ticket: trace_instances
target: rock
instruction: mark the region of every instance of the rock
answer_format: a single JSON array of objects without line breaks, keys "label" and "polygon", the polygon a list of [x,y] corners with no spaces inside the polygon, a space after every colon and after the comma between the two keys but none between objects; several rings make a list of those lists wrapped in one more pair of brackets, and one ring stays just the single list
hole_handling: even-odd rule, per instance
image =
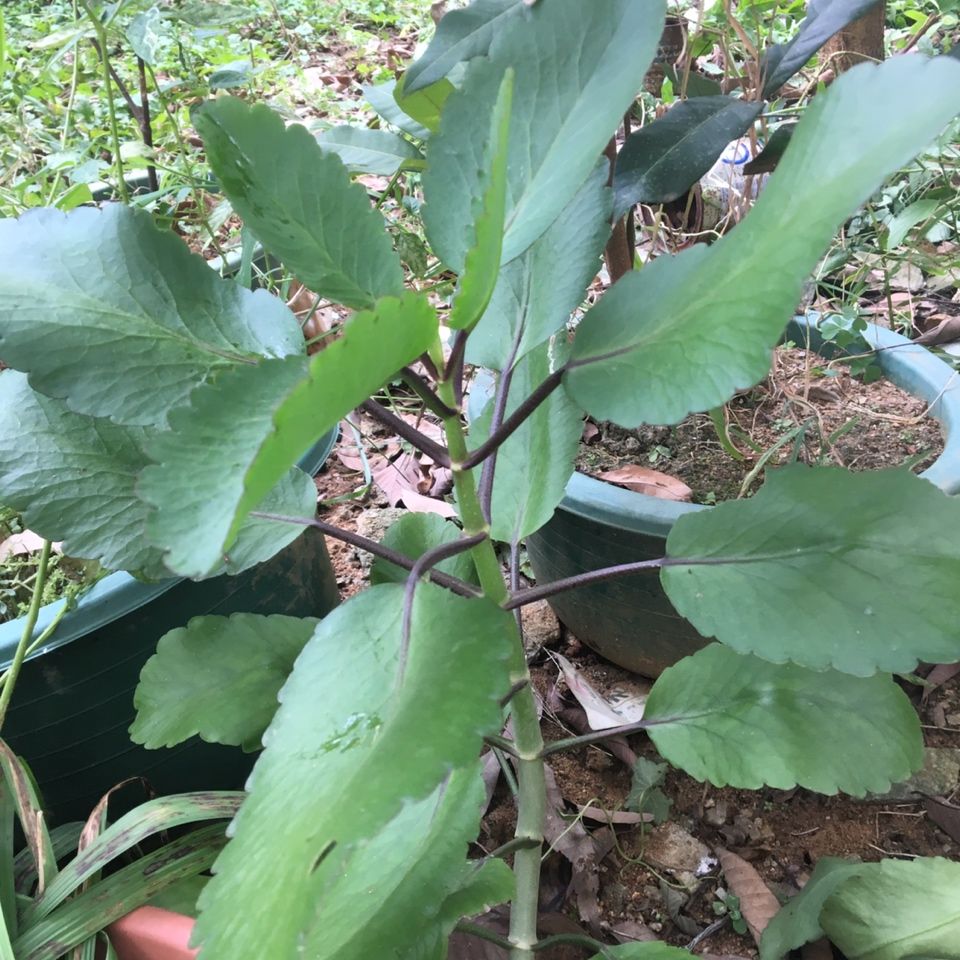
[{"label": "rock", "polygon": [[698,875],[708,863],[717,864],[708,847],[674,822],[669,821],[651,830],[648,836],[644,848],[644,858],[653,865],[671,871],[684,886],[691,887],[696,884]]},{"label": "rock", "polygon": [[926,748],[924,767],[907,780],[892,786],[890,790],[882,794],[867,794],[865,801],[906,801],[917,800],[919,796],[948,796],[954,792],[960,783],[960,748]]},{"label": "rock", "polygon": [[527,653],[531,653],[542,647],[549,647],[554,645],[560,640],[560,625],[555,615],[546,600],[542,600],[522,608],[522,621],[524,636],[524,646]]},{"label": "rock", "polygon": [[[367,510],[358,517],[356,523],[356,529],[357,533],[367,538],[380,542],[391,525],[410,511],[400,508],[386,507],[388,508],[375,508]],[[369,571],[373,559],[372,555],[365,551],[357,549],[356,554],[360,564],[365,572]]]}]

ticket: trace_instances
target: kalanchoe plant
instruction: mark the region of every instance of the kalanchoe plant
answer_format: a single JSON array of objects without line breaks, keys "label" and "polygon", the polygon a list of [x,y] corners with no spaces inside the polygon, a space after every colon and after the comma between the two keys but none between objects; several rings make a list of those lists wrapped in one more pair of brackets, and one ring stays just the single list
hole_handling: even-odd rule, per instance
[{"label": "kalanchoe plant", "polygon": [[[529,960],[538,947],[537,896],[546,800],[544,757],[611,732],[544,746],[515,611],[582,582],[647,570],[712,644],[662,674],[634,731],[645,731],[667,761],[715,785],[805,787],[826,793],[882,791],[922,763],[918,718],[890,673],[959,658],[960,505],[906,470],[854,475],[838,469],[793,467],[772,473],[756,497],[683,517],[669,537],[666,557],[520,590],[516,568],[519,543],[550,517],[570,476],[583,413],[620,424],[669,423],[714,407],[761,379],[806,277],[844,220],[960,110],[960,63],[916,57],[854,69],[811,105],[756,207],[730,237],[627,274],[583,317],[571,342],[560,335],[597,269],[613,207],[602,150],[641,84],[663,26],[663,4],[630,0],[478,0],[407,75],[407,89],[457,73],[426,151],[424,225],[433,250],[460,279],[445,323],[455,331],[451,353],[442,351],[437,312],[423,293],[404,290],[403,273],[378,213],[335,155],[264,107],[224,97],[205,105],[197,119],[211,165],[244,223],[310,289],[355,311],[337,340],[308,360],[282,303],[215,277],[143,214],[126,208],[38,213],[0,224],[0,358],[15,370],[0,375],[0,499],[21,511],[32,528],[110,566],[199,577],[238,563],[238,544],[255,540],[243,563],[271,551],[308,524],[379,556],[378,581],[308,631],[292,620],[202,618],[166,637],[142,678],[134,738],[156,748],[190,737],[265,747],[202,902],[196,937],[204,960],[244,957],[444,957],[449,932],[492,903],[512,901],[508,946],[514,960]],[[384,547],[315,519],[309,491],[291,468],[304,449],[358,405],[453,472],[460,528],[408,516]],[[466,848],[477,833],[482,794],[478,757],[486,740],[512,755],[519,784],[517,838],[496,856],[468,862]],[[864,896],[848,877],[773,944],[769,958],[855,914]],[[371,398],[399,372],[443,421],[446,445],[435,443]],[[499,372],[493,401],[468,432],[462,417],[464,359]],[[662,944],[602,948],[608,957],[672,956]]]}]

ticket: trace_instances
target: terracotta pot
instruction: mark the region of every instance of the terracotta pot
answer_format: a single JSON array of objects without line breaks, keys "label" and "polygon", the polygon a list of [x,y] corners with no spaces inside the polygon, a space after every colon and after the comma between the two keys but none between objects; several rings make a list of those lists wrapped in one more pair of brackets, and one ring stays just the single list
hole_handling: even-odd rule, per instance
[{"label": "terracotta pot", "polygon": [[195,920],[191,917],[150,906],[145,906],[137,909],[109,926],[106,931],[119,960],[190,960],[198,955],[199,951],[188,946]]}]

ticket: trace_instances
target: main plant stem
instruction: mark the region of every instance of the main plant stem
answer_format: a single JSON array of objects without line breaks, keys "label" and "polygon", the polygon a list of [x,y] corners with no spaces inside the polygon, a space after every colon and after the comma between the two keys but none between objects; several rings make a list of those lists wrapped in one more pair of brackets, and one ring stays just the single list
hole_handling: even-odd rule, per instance
[{"label": "main plant stem", "polygon": [[[511,960],[531,960],[537,937],[538,898],[542,841],[545,823],[546,789],[542,739],[536,701],[519,634],[510,661],[510,681],[512,686],[523,684],[511,700],[514,746],[517,754],[518,792],[518,819],[515,837],[530,844],[515,851],[514,858],[515,890],[512,905],[509,936],[511,944]],[[466,439],[459,413],[443,419],[452,470],[454,486],[465,534],[470,536],[488,532],[472,471],[462,465],[467,457]],[[484,594],[499,605],[506,604],[509,595],[492,542],[487,537],[472,548],[472,555]],[[438,386],[438,394],[442,402],[454,410],[458,406],[453,380],[444,380]]]}]

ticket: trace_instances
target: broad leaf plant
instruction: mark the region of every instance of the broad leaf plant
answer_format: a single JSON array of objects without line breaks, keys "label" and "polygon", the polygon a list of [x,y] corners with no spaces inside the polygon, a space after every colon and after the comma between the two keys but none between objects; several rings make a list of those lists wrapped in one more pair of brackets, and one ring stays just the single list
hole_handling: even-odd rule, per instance
[{"label": "broad leaf plant", "polygon": [[[673,424],[760,381],[809,274],[843,222],[960,111],[960,62],[914,55],[854,69],[812,100],[757,205],[729,236],[631,271],[567,329],[597,269],[615,209],[604,148],[640,87],[664,25],[663,0],[480,0],[444,19],[433,42],[391,93],[374,94],[405,134],[402,160],[422,169],[424,230],[434,252],[459,281],[443,321],[453,338],[444,351],[438,311],[425,292],[404,288],[404,273],[380,215],[337,154],[348,134],[313,135],[263,106],[224,96],[206,103],[195,118],[211,167],[243,223],[312,291],[353,311],[339,338],[308,358],[297,321],[278,298],[218,277],[145,213],[117,204],[0,220],[0,412],[0,499],[68,552],[141,575],[202,578],[262,561],[311,525],[376,555],[371,586],[317,623],[250,615],[195,620],[164,638],[141,680],[133,739],[159,749],[193,736],[262,750],[202,901],[195,937],[203,958],[444,958],[450,932],[491,905],[511,901],[508,944],[513,960],[529,960],[538,948],[537,909],[546,802],[544,756],[582,740],[544,746],[519,627],[522,606],[596,579],[628,575],[658,576],[678,611],[714,642],[667,670],[654,684],[643,720],[635,724],[669,763],[718,786],[792,788],[863,795],[907,778],[923,762],[920,722],[892,674],[960,658],[960,504],[904,469],[859,473],[795,466],[772,472],[758,495],[683,517],[671,531],[664,557],[520,589],[516,561],[521,542],[550,518],[571,475],[583,414],[625,426]],[[305,450],[358,405],[453,473],[458,524],[410,514],[379,545],[316,518],[312,482],[294,466]],[[899,958],[896,884],[959,883],[955,864],[852,868],[803,894],[810,904],[764,942],[767,960],[827,931],[852,957]],[[470,861],[484,794],[478,760],[486,742],[504,749],[515,765],[519,789],[516,837],[503,851]],[[956,896],[911,912],[911,952],[958,958]],[[400,377],[444,423],[444,445],[422,434],[373,398]],[[468,426],[464,417],[464,363],[495,370],[496,388],[485,412]],[[814,52],[808,43],[774,52],[767,97]],[[599,956],[653,960],[683,953],[660,944],[593,945]],[[857,924],[879,897],[889,922],[859,954]]]}]

